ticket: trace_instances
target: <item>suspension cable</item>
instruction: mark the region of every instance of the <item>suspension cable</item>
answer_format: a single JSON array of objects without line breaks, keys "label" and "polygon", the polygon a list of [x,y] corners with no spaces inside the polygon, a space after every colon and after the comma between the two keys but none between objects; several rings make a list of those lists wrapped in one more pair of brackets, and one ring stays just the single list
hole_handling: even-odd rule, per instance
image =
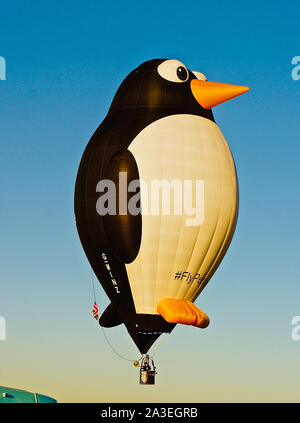
[{"label": "suspension cable", "polygon": [[[112,351],[120,358],[124,360],[132,362],[139,361],[141,360],[142,356],[137,360],[135,360],[129,359],[123,356],[113,347],[106,334],[103,327],[99,324],[99,325],[106,340]],[[94,273],[92,269],[91,270],[92,288],[93,288],[94,302],[97,303],[96,298],[96,294],[94,280]]]}]

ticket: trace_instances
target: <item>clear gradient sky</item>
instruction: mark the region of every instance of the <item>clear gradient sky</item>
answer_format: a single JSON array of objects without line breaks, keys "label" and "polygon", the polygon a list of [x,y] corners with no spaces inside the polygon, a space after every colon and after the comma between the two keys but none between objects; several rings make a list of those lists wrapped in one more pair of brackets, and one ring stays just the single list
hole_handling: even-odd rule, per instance
[{"label": "clear gradient sky", "polygon": [[[0,54],[7,60],[7,81],[0,81],[0,126],[1,130],[0,179],[1,194],[0,315],[7,319],[7,342],[0,341],[0,384],[27,389],[50,395],[64,402],[127,402],[300,401],[300,343],[291,339],[291,318],[300,314],[300,285],[299,256],[300,249],[299,196],[300,168],[299,116],[300,82],[291,80],[292,57],[300,55],[299,22],[300,4],[296,1],[220,1],[212,2],[152,1],[112,2],[64,0],[60,1],[8,1],[1,5]],[[157,342],[157,386],[145,388],[138,385],[138,373],[131,363],[121,360],[112,353],[91,313],[93,300],[90,269],[80,244],[74,222],[73,196],[76,173],[83,150],[93,132],[104,118],[117,87],[126,75],[143,61],[161,57],[179,59],[190,69],[205,73],[210,80],[251,86],[250,92],[215,108],[215,119],[230,145],[236,163],[240,188],[240,211],[236,233],[228,253],[214,277],[195,303],[211,317],[211,325],[204,331],[188,327],[176,327],[172,334]],[[124,356],[135,359],[140,355],[123,326],[106,332],[112,343]],[[100,312],[109,303],[99,284],[97,294]]]}]

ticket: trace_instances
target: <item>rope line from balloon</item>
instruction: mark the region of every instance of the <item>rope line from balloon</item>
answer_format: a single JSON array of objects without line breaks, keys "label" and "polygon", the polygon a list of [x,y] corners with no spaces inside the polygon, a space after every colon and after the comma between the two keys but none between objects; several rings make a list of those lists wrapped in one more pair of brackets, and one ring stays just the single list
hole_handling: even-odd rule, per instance
[{"label": "rope line from balloon", "polygon": [[[124,360],[132,362],[139,361],[141,360],[143,356],[142,356],[137,360],[135,360],[129,359],[123,356],[113,347],[106,334],[103,327],[99,324],[99,325],[106,340],[112,351],[120,358]],[[97,303],[96,298],[96,294],[94,280],[94,273],[92,269],[91,268],[92,284],[94,298],[94,302]]]},{"label": "rope line from balloon", "polygon": [[118,352],[112,345],[107,337],[105,332],[102,326],[100,325],[102,332],[108,344],[113,352],[122,359],[128,361],[132,362],[136,361],[140,361],[142,357],[137,360],[134,360],[126,358],[120,354]]}]

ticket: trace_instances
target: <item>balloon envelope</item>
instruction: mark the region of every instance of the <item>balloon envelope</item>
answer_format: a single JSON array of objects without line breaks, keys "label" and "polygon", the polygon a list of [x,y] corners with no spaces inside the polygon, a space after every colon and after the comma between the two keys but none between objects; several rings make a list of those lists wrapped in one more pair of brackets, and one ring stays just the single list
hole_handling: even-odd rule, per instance
[{"label": "balloon envelope", "polygon": [[238,185],[235,167],[231,152],[207,105],[211,103],[217,104],[246,91],[244,87],[210,83],[202,93],[206,82],[203,74],[189,71],[180,61],[158,59],[146,62],[130,73],[118,89],[107,116],[92,137],[85,150],[78,171],[75,190],[75,212],[77,228],[84,250],[95,273],[111,302],[98,321],[101,326],[110,327],[123,323],[141,352],[145,354],[161,333],[170,333],[177,323],[191,324],[198,327],[206,327],[209,321],[208,317],[193,304],[216,270],[228,248],[234,232],[238,211]]}]

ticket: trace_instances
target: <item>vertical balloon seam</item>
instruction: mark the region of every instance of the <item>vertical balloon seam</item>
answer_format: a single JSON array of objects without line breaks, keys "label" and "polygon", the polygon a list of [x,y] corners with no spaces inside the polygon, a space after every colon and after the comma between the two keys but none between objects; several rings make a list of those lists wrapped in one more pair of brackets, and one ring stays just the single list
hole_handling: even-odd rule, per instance
[{"label": "vertical balloon seam", "polygon": [[208,270],[208,274],[209,278],[211,278],[215,270],[214,267],[217,262],[222,255],[224,256],[231,242],[235,229],[235,219],[237,222],[238,213],[237,206],[238,200],[237,202],[238,194],[238,189],[237,180],[236,183],[236,199],[235,204],[231,203],[231,215],[227,229],[227,231],[223,240],[223,242],[219,250],[215,259]]},{"label": "vertical balloon seam", "polygon": [[[155,313],[157,313],[157,305],[159,301],[157,301],[157,299],[159,296],[157,289],[159,285],[158,279],[159,269],[159,265],[157,268],[158,275],[157,273],[156,282],[156,290],[154,298],[153,311]],[[170,147],[169,144],[164,141],[163,143],[164,147],[164,157],[168,156],[170,151]],[[167,292],[169,291],[170,285],[170,279],[167,283],[167,280],[166,283],[164,287],[164,291]],[[163,175],[163,179],[166,179],[167,181],[167,175],[165,175],[166,169],[167,168],[164,168]],[[166,133],[164,133],[164,140],[169,138],[168,137],[168,136],[172,135],[169,133],[168,132],[166,137]],[[179,239],[177,235],[177,244]],[[173,206],[174,208],[174,204],[173,202]],[[171,214],[171,210],[170,208],[170,212]],[[164,219],[169,219],[167,218],[166,218]],[[161,299],[160,297],[159,300]]]},{"label": "vertical balloon seam", "polygon": [[[148,227],[147,234],[151,229],[151,220],[149,224],[149,220],[151,217],[151,213],[150,216],[147,216],[146,223],[144,222],[143,226],[144,230],[142,229],[142,246],[146,242],[143,240],[145,236],[145,227]],[[153,306],[153,300],[151,304],[151,298],[153,298],[153,295],[147,295],[146,304],[144,300],[142,310],[144,310],[148,307],[149,310],[149,302],[150,304],[151,312],[147,312],[147,314],[152,314]],[[159,244],[152,244],[150,247],[153,251],[158,259],[159,253]],[[150,261],[145,259],[145,254],[143,254],[143,248],[142,247],[140,251],[141,259],[141,268],[144,268],[145,261]],[[145,288],[149,287],[149,282],[147,279],[143,278],[143,295],[145,299]],[[153,272],[157,272],[157,268],[156,264],[157,260],[152,260],[151,265],[152,263]],[[151,286],[155,288],[155,282],[154,278],[150,282]],[[141,131],[134,139],[131,143],[131,145],[134,141],[143,131]],[[159,225],[161,225],[161,216],[159,216]],[[157,235],[161,232],[158,230]],[[147,175],[145,174],[146,179],[147,181]],[[148,251],[146,249],[144,252],[145,253]],[[145,135],[147,137],[147,131]],[[145,155],[141,156],[145,158]],[[142,173],[140,177],[143,177]],[[161,155],[159,153],[159,158]],[[141,306],[138,307],[141,309]],[[158,146],[161,147],[161,145]],[[143,192],[142,195],[143,197]]]},{"label": "vertical balloon seam", "polygon": [[[138,308],[139,303],[144,309],[144,276],[142,263],[143,259],[143,253],[141,247],[143,240],[143,218],[142,220],[142,228],[141,241],[139,253],[132,263],[136,263],[138,270],[134,268],[134,277],[129,277],[131,263],[125,263],[125,267],[131,291],[136,314],[139,307]],[[142,218],[142,191],[140,186],[140,196],[141,216]],[[130,149],[130,144],[134,141],[135,137],[130,143],[127,148],[130,153],[132,153]],[[138,173],[140,177],[140,172],[139,167],[137,162]],[[134,108],[131,114],[133,115]],[[130,119],[133,120],[132,116]],[[138,83],[138,87],[140,86]]]},{"label": "vertical balloon seam", "polygon": [[[198,234],[195,241],[190,257],[189,261],[186,268],[187,270],[189,266],[195,251],[196,246],[198,245],[198,241],[200,241],[202,233],[201,228],[202,230],[203,225],[202,224],[199,228]],[[187,286],[185,291],[184,292],[183,299],[185,296],[187,291],[189,290],[193,283],[192,283],[188,286]],[[203,167],[204,171],[204,181],[206,181],[206,166]],[[202,148],[202,151],[204,157],[205,155],[205,148]],[[201,142],[203,145],[203,137],[200,137]],[[203,257],[201,262],[203,261],[206,253],[205,253]],[[209,248],[210,243],[209,241],[207,249]],[[203,158],[203,162],[206,163],[206,160],[204,159]],[[205,212],[204,214],[204,220],[205,218]],[[200,234],[201,232],[201,236]]]},{"label": "vertical balloon seam", "polygon": [[[140,267],[142,275],[141,282],[141,287],[142,297],[143,299],[141,303],[142,309],[143,310],[145,310],[145,302],[146,304],[145,297],[145,285],[146,281],[143,263],[145,259],[144,254],[144,252],[142,248],[140,248],[139,256],[140,258]],[[142,246],[143,239],[145,232],[145,230],[143,230],[143,227],[145,223],[145,218],[143,222],[143,213],[142,216],[142,231],[141,244]],[[142,211],[142,191],[140,187],[141,197],[141,213]],[[137,305],[136,306],[136,308],[139,308]]]},{"label": "vertical balloon seam", "polygon": [[[174,282],[172,278],[172,275],[179,270],[181,269],[175,269],[177,259],[179,254],[180,240],[181,240],[184,227],[184,219],[181,219],[179,234],[177,241],[176,252],[174,256],[175,257],[173,266],[172,267],[172,272],[170,276],[169,283],[169,288],[167,293],[167,297],[177,298],[179,290],[180,290],[180,283],[178,283],[177,288],[177,289],[174,296],[169,294],[171,291],[173,295],[174,290],[174,287],[172,291],[172,286]],[[186,177],[187,171],[186,154],[184,151],[185,156],[184,165],[184,169],[183,174],[184,172],[184,177]]]},{"label": "vertical balloon seam", "polygon": [[[212,138],[214,138],[216,149],[216,156],[218,164],[217,168],[218,170],[218,185],[220,188],[218,193],[219,197],[218,213],[218,217],[214,233],[210,244],[205,257],[199,267],[199,272],[201,272],[200,270],[204,263],[207,259],[208,254],[212,251],[215,246],[213,246],[214,240],[215,242],[221,229],[220,227],[222,223],[223,222],[221,222],[224,217],[223,215],[222,217],[222,212],[225,206],[223,201],[224,197],[224,182],[222,176],[221,177],[222,171],[222,161],[220,158],[220,146],[215,136]],[[207,271],[203,275],[206,279]],[[226,233],[226,229],[224,232]]]},{"label": "vertical balloon seam", "polygon": [[[95,245],[94,237],[91,233],[91,231],[89,219],[87,219],[88,213],[88,203],[87,192],[88,194],[87,185],[88,187],[87,181],[88,177],[87,176],[89,174],[91,165],[90,164],[90,156],[91,156],[90,152],[88,152],[88,156],[86,160],[87,165],[85,166],[87,167],[86,174],[84,181],[84,191],[85,195],[84,204],[84,210],[85,220],[87,224],[86,230],[88,238],[91,240],[93,248],[97,251],[97,245]],[[99,283],[100,285],[100,281],[97,274],[98,281],[99,279]],[[91,264],[90,260],[88,259],[89,263]],[[95,189],[96,191],[96,186]]]},{"label": "vertical balloon seam", "polygon": [[[231,210],[230,217],[225,235],[224,236],[223,241],[214,260],[211,264],[207,272],[205,284],[199,287],[200,288],[198,294],[196,291],[193,298],[196,299],[202,291],[217,269],[223,258],[229,246],[234,233],[235,228],[234,221],[237,220],[237,209],[238,187],[237,180],[235,181],[236,189],[236,193],[235,197],[236,199],[235,204],[231,203]],[[226,142],[227,151],[231,158],[233,163],[236,178],[237,178],[234,161],[231,153],[227,143]]]},{"label": "vertical balloon seam", "polygon": [[[184,149],[185,160],[184,161],[184,175],[185,181],[188,177],[188,169],[189,157],[188,157],[186,149]],[[182,283],[178,283],[177,292],[176,290],[175,298],[179,297],[179,293],[182,287]],[[182,233],[185,228],[185,225],[183,224],[185,219],[183,217],[182,221],[182,225],[181,227]],[[173,268],[171,276],[172,275],[173,275],[180,269]],[[185,131],[183,131],[183,134],[184,140],[185,142],[186,135]],[[183,271],[187,270],[187,267],[183,266],[184,267]],[[195,235],[196,240],[198,236],[199,235]],[[190,260],[190,258],[187,258],[187,260]]]},{"label": "vertical balloon seam", "polygon": [[[176,264],[176,259],[178,256],[178,248],[180,243],[180,239],[179,239],[176,252],[174,263],[172,267],[172,272],[170,276],[170,281],[171,279],[172,275],[180,269],[175,268]],[[177,289],[174,294],[173,297],[176,298],[179,296],[179,293],[182,288],[182,284],[178,283],[177,285]],[[185,161],[184,159],[185,167],[184,173],[185,179],[187,176],[187,166],[188,158],[185,150]],[[182,233],[184,228],[185,228],[184,222],[182,219],[181,224],[181,231],[180,236]],[[191,116],[191,115],[187,115],[189,119]],[[195,236],[196,240],[198,235]],[[190,260],[190,258],[187,258],[187,260]],[[187,269],[182,269],[183,271]],[[185,131],[182,132],[185,133]]]},{"label": "vertical balloon seam", "polygon": [[[207,274],[205,282],[200,286],[198,291],[195,291],[195,292],[193,296],[193,300],[194,302],[203,290],[221,263],[224,256],[230,244],[230,238],[233,220],[231,220],[228,225],[226,233],[224,237],[223,242],[218,251],[218,255],[214,261],[209,268]],[[222,259],[219,261],[220,257]]]},{"label": "vertical balloon seam", "polygon": [[227,229],[223,239],[222,243],[219,248],[217,254],[216,258],[210,266],[207,272],[207,279],[209,276],[209,280],[212,276],[211,272],[212,273],[214,273],[215,270],[214,267],[218,260],[221,255],[226,252],[228,240],[229,237],[231,232],[233,220],[232,218],[232,214],[231,212],[231,217],[227,227]]},{"label": "vertical balloon seam", "polygon": [[[137,301],[133,294],[133,299],[137,315],[137,309],[140,309],[142,306],[142,310],[146,309],[145,308],[145,291],[144,287],[145,281],[143,266],[144,257],[143,250],[141,246],[143,242],[144,231],[143,230],[143,225],[145,224],[145,220],[143,223],[142,198],[143,194],[142,192],[142,188],[140,185],[140,201],[141,209],[142,225],[141,232],[142,230],[141,239],[140,250],[138,256],[134,261],[137,259],[139,264],[141,279],[137,278],[136,282],[133,277],[132,282],[128,276],[128,278],[130,286],[134,285],[134,287],[138,284],[140,284],[141,289],[142,299],[140,307],[138,307]],[[131,141],[130,145],[131,144],[132,144],[136,137]],[[141,87],[141,84],[139,84],[139,91]],[[137,166],[139,170],[139,163],[137,163]],[[130,152],[132,151],[128,148]]]},{"label": "vertical balloon seam", "polygon": [[[199,227],[198,234],[195,238],[195,240],[190,256],[188,260],[188,263],[184,270],[187,270],[193,256],[195,248],[200,237],[201,227],[202,225]],[[181,291],[182,286],[179,285],[178,288],[176,296],[176,298],[179,294],[180,289]],[[203,167],[204,171],[204,180],[206,180],[206,168],[205,166]],[[199,137],[199,139],[203,147],[203,137]],[[200,149],[202,150],[203,156],[205,156],[205,148]],[[178,270],[179,269],[173,269],[173,273]],[[189,286],[186,288],[189,289]],[[205,162],[205,160],[202,161]],[[192,114],[191,116],[193,116]],[[184,299],[184,296],[183,297]]]},{"label": "vertical balloon seam", "polygon": [[[230,230],[232,218],[232,209],[233,207],[231,202],[230,209],[230,213],[227,215],[229,216],[226,229],[222,238],[222,240],[219,244],[219,246],[217,254],[221,254],[224,246],[224,242],[226,246],[226,242],[228,230],[229,229]],[[208,274],[210,270],[214,271],[214,267],[215,259],[209,266],[205,273],[205,282],[203,283],[203,287],[202,289],[202,284],[196,289],[192,295],[192,298],[196,299],[200,294],[206,285],[208,281]],[[231,154],[228,154],[228,146],[226,141],[224,137],[223,137],[226,154],[230,161],[233,162],[233,158]],[[220,172],[221,187],[222,185],[221,196],[221,202],[219,203],[223,204],[222,199],[224,196],[224,184],[221,175],[222,169]],[[223,166],[219,166],[220,170]],[[219,224],[220,214],[219,216],[218,222]],[[219,148],[218,151],[220,151]],[[220,213],[221,215],[221,210]],[[200,273],[200,268],[199,271]]]},{"label": "vertical balloon seam", "polygon": [[[167,288],[166,298],[172,296],[171,294],[172,290],[172,286],[174,282],[172,278],[172,275],[179,269],[175,270],[175,268],[176,264],[175,264],[178,253],[178,247],[179,249],[181,235],[183,222],[182,223],[182,219],[180,223],[178,226],[180,226],[179,230],[177,232],[176,249],[174,250],[173,257],[173,263],[174,263],[172,267],[171,273],[169,277],[168,290]],[[184,175],[186,171],[186,166],[185,164]]]},{"label": "vertical balloon seam", "polygon": [[[161,212],[159,222],[159,237],[157,249],[157,256],[155,274],[155,278],[153,282],[154,284],[154,292],[152,306],[152,310],[156,310],[155,302],[157,289],[158,281],[159,266],[160,260],[160,256],[161,236],[162,236],[161,232],[161,228],[162,224],[163,215]],[[161,143],[162,149],[162,164],[164,161],[164,159],[166,155],[166,151],[165,142]],[[163,173],[162,175],[164,180],[165,171],[165,168],[163,168]]]},{"label": "vertical balloon seam", "polygon": [[[147,290],[145,289],[147,284],[147,277],[145,277],[144,264],[146,260],[145,257],[146,251],[142,248],[144,244],[145,232],[145,226],[147,226],[147,220],[143,219],[143,211],[142,207],[143,203],[143,198],[145,194],[140,186],[141,200],[142,227],[142,232],[140,250],[138,256],[132,263],[126,264],[126,271],[130,273],[133,266],[134,273],[137,277],[128,277],[131,289],[135,294],[137,285],[139,285],[142,300],[140,301],[133,293],[133,298],[137,315],[138,314],[143,314],[146,308],[147,302],[145,298],[150,297],[146,295]],[[134,155],[136,154],[131,149],[131,147],[137,137],[140,135],[141,131],[131,141],[127,149]],[[141,277],[138,277],[137,270],[134,264],[138,264],[140,271]],[[137,165],[139,170],[140,178],[143,176],[140,174],[139,161],[137,161]]]},{"label": "vertical balloon seam", "polygon": [[[202,277],[200,270],[207,257],[207,256],[211,249],[212,243],[218,228],[220,220],[220,211],[222,202],[221,200],[222,198],[223,184],[221,176],[220,167],[220,163],[219,154],[216,154],[218,163],[218,185],[220,186],[218,208],[218,212],[216,213],[218,217],[217,221],[215,225],[214,230],[210,239],[210,242],[208,243],[208,247],[202,260],[198,267],[198,272]],[[194,284],[192,282],[187,288],[183,297],[185,300],[189,292]],[[216,150],[217,153],[219,153],[218,144],[215,137],[213,137],[215,142]],[[206,166],[205,168],[205,173],[206,171]],[[198,289],[196,288],[195,292]],[[197,283],[196,281],[195,284]]]},{"label": "vertical balloon seam", "polygon": [[[211,276],[209,272],[211,271],[214,273],[217,268],[214,268],[215,264],[215,260],[209,267],[205,274],[205,279],[200,285],[191,295],[192,301],[196,300],[197,298],[203,290],[211,278]],[[217,254],[222,254],[224,243],[226,243],[227,236],[228,234],[228,230],[230,230],[230,221],[229,221],[221,243],[220,243]]]}]

